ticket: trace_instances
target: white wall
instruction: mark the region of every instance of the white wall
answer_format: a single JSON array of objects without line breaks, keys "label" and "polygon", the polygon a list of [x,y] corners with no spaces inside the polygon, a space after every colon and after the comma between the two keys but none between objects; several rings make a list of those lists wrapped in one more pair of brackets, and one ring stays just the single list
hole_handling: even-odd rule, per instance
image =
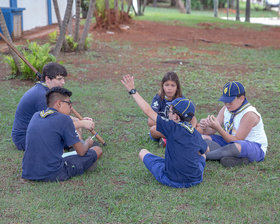
[{"label": "white wall", "polygon": [[0,0],[0,7],[9,7],[10,5],[10,1],[8,0]]},{"label": "white wall", "polygon": [[[18,8],[26,8],[23,12],[23,29],[24,31],[32,29],[38,27],[40,27],[48,25],[48,15],[47,0],[17,0],[17,4]],[[67,3],[67,0],[58,0],[59,7],[62,20],[63,20],[64,15]],[[0,0],[0,7],[9,7],[10,5],[10,1],[8,0]],[[52,23],[57,23],[56,15],[54,10],[52,1],[51,0],[52,10]],[[74,0],[73,4],[72,13],[73,15],[75,12],[75,0]]]}]

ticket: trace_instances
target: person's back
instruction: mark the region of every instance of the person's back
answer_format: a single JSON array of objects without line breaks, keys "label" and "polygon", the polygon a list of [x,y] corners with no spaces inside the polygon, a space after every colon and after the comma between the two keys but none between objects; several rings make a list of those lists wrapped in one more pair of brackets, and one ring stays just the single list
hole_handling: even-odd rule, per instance
[{"label": "person's back", "polygon": [[48,108],[47,107],[45,98],[45,94],[48,89],[48,88],[44,83],[40,82],[38,82],[30,89],[24,94],[19,103],[16,111],[13,125],[12,129],[12,133],[11,133],[13,141],[19,150],[24,150],[25,148],[25,143],[26,131],[30,120],[35,112]]},{"label": "person's back", "polygon": [[33,116],[28,127],[26,137],[26,150],[24,155],[23,164],[23,173],[22,177],[26,179],[37,180],[43,179],[48,177],[52,175],[56,172],[63,166],[63,162],[62,158],[63,150],[65,144],[69,145],[73,145],[79,141],[78,135],[70,131],[75,128],[73,122],[69,116],[62,114],[51,108],[48,112],[54,111],[53,113],[49,113],[46,117],[46,113],[40,112],[36,112]]},{"label": "person's back", "polygon": [[32,117],[35,112],[43,110],[47,108],[45,96],[47,90],[53,87],[58,86],[62,87],[64,84],[64,77],[68,76],[66,69],[62,65],[52,62],[45,65],[43,69],[43,73],[41,78],[41,82],[37,82],[34,87],[30,89],[24,94],[19,103],[16,111],[11,135],[14,143],[19,150],[25,150],[25,145],[26,131],[29,123]]},{"label": "person's back", "polygon": [[196,184],[201,182],[203,178],[203,170],[201,164],[205,164],[205,160],[200,154],[204,153],[207,147],[205,142],[202,138],[199,132],[195,129],[189,124],[185,122],[181,122],[177,123],[171,120],[168,121],[158,118],[157,122],[158,130],[166,136],[167,140],[165,155],[165,168],[164,172],[168,178],[176,182],[183,183],[189,183]]},{"label": "person's back", "polygon": [[[26,143],[26,150],[25,150],[22,162],[22,179],[45,181],[63,181],[77,175],[80,175],[92,166],[95,161],[102,155],[102,149],[89,138],[85,141],[81,142],[72,120],[69,115],[72,108],[72,103],[70,99],[72,92],[66,89],[59,87],[54,87],[47,92],[46,97],[48,108],[34,114],[27,128]],[[73,146],[76,152],[76,153],[69,155],[63,154],[63,149],[65,145]],[[88,127],[88,130],[93,130],[95,125],[93,121],[86,119],[84,128]]]}]

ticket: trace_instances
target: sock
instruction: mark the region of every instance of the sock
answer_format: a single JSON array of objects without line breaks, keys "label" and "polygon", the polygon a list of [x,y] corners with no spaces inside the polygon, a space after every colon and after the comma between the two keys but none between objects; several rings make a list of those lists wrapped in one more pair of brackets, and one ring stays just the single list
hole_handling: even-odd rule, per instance
[{"label": "sock", "polygon": [[232,143],[227,145],[226,145],[217,149],[213,151],[208,152],[206,155],[206,159],[209,160],[219,160],[223,157],[238,157],[240,153],[234,143]]},{"label": "sock", "polygon": [[210,151],[213,151],[221,147],[219,144],[211,140],[207,139],[205,139],[205,141],[209,147]]}]

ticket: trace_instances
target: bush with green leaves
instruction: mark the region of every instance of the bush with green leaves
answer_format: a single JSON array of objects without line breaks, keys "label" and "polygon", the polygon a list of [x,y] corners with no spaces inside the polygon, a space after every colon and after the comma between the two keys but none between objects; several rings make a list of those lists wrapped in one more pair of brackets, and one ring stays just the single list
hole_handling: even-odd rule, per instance
[{"label": "bush with green leaves", "polygon": [[48,33],[50,43],[52,44],[56,43],[57,39],[57,31],[55,31],[53,32],[49,34]]},{"label": "bush with green leaves", "polygon": [[78,45],[78,43],[74,41],[74,37],[71,35],[66,35],[65,37],[68,47],[70,51],[75,51],[77,49]]},{"label": "bush with green leaves", "polygon": [[[26,47],[28,48],[21,47],[17,47],[19,51],[21,51],[26,60],[34,67],[40,72],[42,72],[43,66],[47,63],[56,61],[56,57],[49,53],[51,49],[49,42],[43,45],[40,45],[36,42],[31,42],[27,41],[28,46]],[[13,77],[17,76],[15,75],[20,75],[20,79],[27,79],[34,80],[36,79],[36,75],[29,67],[25,62],[21,61],[21,75],[19,72],[12,57],[10,56],[5,56],[4,60],[7,64],[8,63],[12,71]]]}]

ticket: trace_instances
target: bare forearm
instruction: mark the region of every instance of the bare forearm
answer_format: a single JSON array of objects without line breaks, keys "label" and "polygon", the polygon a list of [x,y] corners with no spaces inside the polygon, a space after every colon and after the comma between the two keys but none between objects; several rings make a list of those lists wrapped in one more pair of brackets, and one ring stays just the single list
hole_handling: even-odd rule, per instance
[{"label": "bare forearm", "polygon": [[157,114],[146,101],[142,98],[138,92],[136,92],[136,93],[132,95],[134,99],[140,108],[152,121],[156,122]]}]

